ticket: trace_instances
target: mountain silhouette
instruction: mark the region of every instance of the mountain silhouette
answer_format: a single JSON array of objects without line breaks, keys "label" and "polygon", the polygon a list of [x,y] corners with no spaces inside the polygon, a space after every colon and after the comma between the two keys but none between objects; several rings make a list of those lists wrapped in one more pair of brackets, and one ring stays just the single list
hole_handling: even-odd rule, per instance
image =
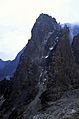
[{"label": "mountain silhouette", "polygon": [[[2,89],[0,93],[1,97],[0,98],[0,118],[3,119],[78,119],[79,117],[79,60],[78,56],[79,44],[78,38],[79,40],[79,34],[77,34],[73,37],[72,42],[71,44],[70,39],[70,28],[66,23],[62,28],[61,24],[57,23],[56,19],[46,14],[39,14],[41,15],[37,18],[35,23],[31,31],[31,37],[23,51],[20,56],[18,64],[13,76],[11,80],[7,81],[6,79],[1,81],[0,84],[0,89]],[[4,85],[5,83],[5,89],[4,87],[3,83]]]}]

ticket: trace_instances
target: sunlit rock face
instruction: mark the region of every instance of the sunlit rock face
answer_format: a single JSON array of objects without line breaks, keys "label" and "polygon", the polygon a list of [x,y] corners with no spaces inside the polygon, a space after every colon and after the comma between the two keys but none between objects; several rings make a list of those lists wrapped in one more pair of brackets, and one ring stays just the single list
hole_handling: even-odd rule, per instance
[{"label": "sunlit rock face", "polygon": [[1,104],[0,111],[1,109],[1,113],[0,115],[1,119],[52,119],[71,119],[71,118],[75,119],[75,114],[77,118],[78,116],[78,111],[79,87],[79,72],[78,65],[75,60],[75,57],[73,48],[71,44],[70,43],[70,33],[69,29],[66,24],[62,29],[60,25],[60,24],[57,23],[56,19],[51,17],[46,14],[41,14],[37,19],[32,29],[31,34],[31,38],[25,48],[20,58],[20,60],[17,68],[11,81],[10,87],[8,90],[8,95],[4,97],[4,93],[6,93],[6,91],[4,91],[1,95]]}]

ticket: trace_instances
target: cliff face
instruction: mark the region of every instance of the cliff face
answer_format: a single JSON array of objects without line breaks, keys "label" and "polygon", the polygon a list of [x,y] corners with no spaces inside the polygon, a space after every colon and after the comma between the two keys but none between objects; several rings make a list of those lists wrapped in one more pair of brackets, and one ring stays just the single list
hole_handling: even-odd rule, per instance
[{"label": "cliff face", "polygon": [[[50,47],[55,47],[56,43],[57,42],[59,41],[55,38],[60,35],[60,27],[57,23],[55,19],[53,19],[47,15],[45,15],[41,14],[39,18],[36,21],[32,30],[32,36],[27,45],[25,50],[22,55],[21,58],[20,62],[14,76],[14,91],[13,91],[15,95],[15,91],[16,92],[21,95],[20,97],[20,99],[23,94],[24,93],[23,99],[24,101],[24,97],[25,95],[25,99],[30,101],[32,95],[32,98],[36,96],[36,92],[37,94],[39,87],[38,89],[38,84],[40,81],[41,76],[40,78],[41,73],[44,73],[45,71],[46,65],[47,65],[46,61],[47,63],[47,58],[49,55],[51,51]],[[43,80],[42,78],[41,80]],[[17,87],[16,85],[17,83]],[[58,41],[55,41],[56,40]],[[22,95],[21,94],[22,92]],[[22,102],[22,99],[21,100]]]},{"label": "cliff face", "polygon": [[65,26],[63,30],[62,28],[62,34],[60,38],[59,37],[59,41],[54,51],[52,52],[51,53],[49,58],[48,73],[48,78],[46,84],[47,85],[46,90],[42,95],[43,96],[44,94],[44,97],[40,97],[43,99],[43,98],[45,99],[44,102],[44,104],[47,99],[47,102],[52,101],[57,101],[55,100],[60,99],[64,92],[66,91],[75,89],[79,87],[79,81],[78,77],[79,75],[77,65],[75,62],[74,57],[71,46],[69,40],[69,29]]},{"label": "cliff face", "polygon": [[73,55],[74,53],[76,63],[79,65],[79,34],[75,36],[72,43]]},{"label": "cliff face", "polygon": [[[77,64],[75,60],[75,50],[76,44],[74,48],[70,43],[69,30],[67,26],[63,28],[56,22],[55,18],[53,18],[45,14],[41,14],[36,21],[33,27],[31,34],[31,38],[28,42],[25,49],[20,58],[20,60],[12,81],[11,85],[11,91],[4,99],[3,95],[4,100],[1,104],[1,115],[0,113],[1,119],[45,119],[43,118],[50,119],[55,119],[53,118],[60,119],[71,119],[73,115],[73,119],[74,119],[74,115],[77,115],[78,118],[78,106],[79,92],[78,94],[79,86],[79,69]],[[73,103],[72,96],[76,101],[77,102],[74,101]],[[74,39],[73,42],[74,44]],[[68,104],[70,103],[71,105]],[[73,107],[72,109],[70,108]]]}]

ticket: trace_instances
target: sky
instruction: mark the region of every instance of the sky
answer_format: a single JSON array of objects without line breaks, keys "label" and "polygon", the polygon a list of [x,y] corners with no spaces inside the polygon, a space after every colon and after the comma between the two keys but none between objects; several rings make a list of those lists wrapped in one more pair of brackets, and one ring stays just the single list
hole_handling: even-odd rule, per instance
[{"label": "sky", "polygon": [[79,23],[79,0],[0,0],[0,59],[7,60],[13,60],[16,56],[19,51],[27,44],[28,40],[31,36],[31,30],[35,21],[37,17],[38,19],[39,14],[44,13],[46,13],[56,18],[58,22],[63,23]]}]

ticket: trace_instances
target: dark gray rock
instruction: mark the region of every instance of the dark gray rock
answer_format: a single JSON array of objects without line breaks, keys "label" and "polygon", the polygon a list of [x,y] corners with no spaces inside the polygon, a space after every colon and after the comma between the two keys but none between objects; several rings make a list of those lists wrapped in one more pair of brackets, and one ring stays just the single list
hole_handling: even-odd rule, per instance
[{"label": "dark gray rock", "polygon": [[74,119],[74,118],[76,114],[77,119],[79,117],[78,112],[79,114],[79,107],[78,103],[79,97],[79,71],[78,65],[75,61],[75,57],[73,51],[73,49],[69,41],[70,39],[69,35],[70,33],[69,29],[66,24],[63,29],[56,21],[56,19],[51,17],[46,14],[41,14],[36,21],[32,29],[31,34],[31,38],[25,48],[22,54],[21,55],[20,60],[13,78],[11,84],[11,91],[7,97],[7,98],[4,97],[4,93],[3,92],[3,96],[5,100],[1,106],[1,114],[0,112],[1,119],[56,119]]}]

